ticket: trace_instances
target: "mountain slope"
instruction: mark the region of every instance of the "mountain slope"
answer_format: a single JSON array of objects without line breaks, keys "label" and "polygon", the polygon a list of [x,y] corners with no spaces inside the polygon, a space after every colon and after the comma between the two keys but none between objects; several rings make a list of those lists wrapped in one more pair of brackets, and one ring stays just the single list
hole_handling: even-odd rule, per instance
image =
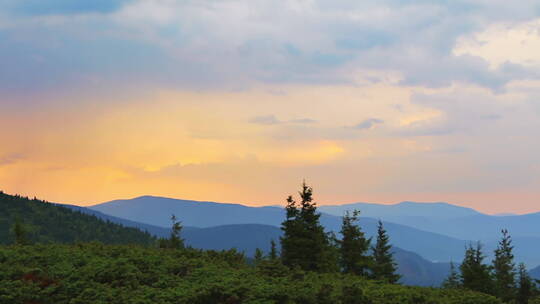
[{"label": "mountain slope", "polygon": [[403,276],[400,282],[407,285],[428,286],[439,287],[450,272],[450,263],[436,263],[426,260],[416,253],[404,250],[398,247],[393,247],[394,257],[398,265],[397,273]]},{"label": "mountain slope", "polygon": [[[183,225],[202,228],[217,226],[241,224],[261,224],[279,227],[285,216],[283,208],[274,207],[251,207],[235,204],[225,204],[210,202],[203,202],[180,200],[148,196],[144,196],[130,200],[119,200],[93,206],[89,208],[110,215],[148,224],[165,227],[169,226],[169,216],[174,213]],[[409,251],[413,251],[432,261],[440,261],[461,260],[465,246],[468,242],[442,235],[388,222],[385,222],[385,227],[388,231],[394,245]],[[330,231],[339,232],[341,225],[341,218],[337,216],[322,214],[321,223]],[[370,236],[374,236],[376,232],[377,220],[370,218],[360,218],[360,224],[365,232]]]},{"label": "mountain slope", "polygon": [[210,202],[203,202],[186,200],[182,200],[150,196],[144,196],[133,199],[113,201],[89,207],[91,209],[99,211],[106,214],[156,226],[168,226],[171,214],[175,214],[182,221],[183,225],[198,227],[208,227],[235,224],[246,224],[253,223],[271,225],[279,225],[283,219],[284,213],[281,208],[273,207],[252,207],[236,204],[229,204]]},{"label": "mountain slope", "polygon": [[[162,227],[146,224],[125,219],[105,214],[96,210],[89,209],[84,207],[66,204],[56,204],[56,205],[70,209],[74,211],[94,216],[104,221],[107,221],[121,225],[125,227],[129,227],[136,228],[142,231],[145,231],[152,235],[160,237],[168,237],[170,234],[170,229]],[[184,227],[187,229],[192,229],[189,227]]]},{"label": "mountain slope", "polygon": [[401,203],[388,205],[368,203],[357,203],[338,205],[325,205],[319,207],[319,211],[338,216],[343,215],[345,211],[357,209],[361,211],[363,216],[377,218],[404,217],[426,217],[440,219],[449,219],[482,214],[473,209],[464,207],[457,206],[442,202],[432,203],[402,202]]},{"label": "mountain slope", "polygon": [[534,268],[529,271],[529,274],[533,279],[540,280],[540,266]]},{"label": "mountain slope", "polygon": [[151,244],[155,241],[151,235],[134,228],[127,228],[115,223],[103,221],[94,216],[75,211],[58,205],[35,199],[31,200],[24,197],[10,195],[0,192],[0,244],[12,244],[14,240],[11,230],[16,220],[20,220],[27,231],[27,235],[30,241],[43,243],[58,242],[63,243],[97,241],[113,244],[128,244],[132,243],[143,244]]}]

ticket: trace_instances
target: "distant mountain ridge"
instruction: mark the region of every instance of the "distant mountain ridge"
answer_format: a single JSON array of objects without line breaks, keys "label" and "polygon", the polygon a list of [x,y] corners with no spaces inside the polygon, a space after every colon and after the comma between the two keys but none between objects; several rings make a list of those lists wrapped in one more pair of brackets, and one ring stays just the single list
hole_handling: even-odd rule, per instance
[{"label": "distant mountain ridge", "polygon": [[[208,250],[227,250],[233,248],[245,253],[249,257],[254,256],[256,248],[260,248],[267,254],[270,250],[270,241],[273,240],[277,243],[279,248],[279,240],[282,234],[281,229],[275,226],[256,224],[238,224],[234,225],[226,225],[203,228],[189,227],[183,227],[181,236],[185,241],[186,245],[196,248]],[[442,282],[449,272],[449,263],[437,263],[431,262],[413,252],[402,249],[398,247],[392,247],[398,267],[398,273],[402,275],[402,283],[407,285],[428,286],[438,286]],[[67,205],[62,205],[66,207],[74,209],[80,212],[93,215],[101,219],[117,223],[129,227],[135,227],[146,231],[160,237],[168,237],[170,229],[135,222],[107,215],[100,212],[82,207]]]},{"label": "distant mountain ridge", "polygon": [[[252,207],[236,204],[224,204],[212,202],[204,202],[181,200],[150,196],[144,196],[129,200],[118,200],[89,207],[106,214],[138,222],[164,227],[168,227],[171,214],[175,214],[184,226],[204,228],[227,225],[244,224],[259,224],[279,227],[285,216],[283,208],[273,207]],[[417,229],[385,221],[385,226],[388,231],[394,245],[403,249],[416,252],[425,258],[432,261],[440,261],[461,260],[465,246],[468,242],[443,235]],[[321,222],[328,230],[338,233],[341,227],[341,217],[322,213]],[[372,218],[360,218],[360,224],[367,235],[372,236],[376,234],[377,220]]]},{"label": "distant mountain ridge", "polygon": [[362,216],[379,218],[383,220],[449,236],[454,238],[463,239],[479,240],[485,243],[489,243],[499,239],[501,229],[508,229],[513,237],[533,237],[540,238],[540,212],[521,215],[489,215],[481,213],[470,208],[456,206],[446,203],[420,203],[405,202],[393,205],[382,205],[362,203],[358,203],[334,206],[320,206],[320,211],[339,216],[348,210],[360,209]]},{"label": "distant mountain ridge", "polygon": [[[419,254],[430,261],[460,261],[466,245],[472,242],[480,241],[484,244],[488,260],[500,237],[500,229],[507,228],[518,245],[515,250],[518,262],[525,262],[530,268],[540,264],[540,257],[534,253],[540,251],[540,213],[511,216],[494,216],[481,213],[473,209],[444,203],[425,203],[404,202],[392,205],[381,205],[369,203],[358,203],[333,206],[323,205],[318,207],[322,214],[321,221],[328,230],[338,232],[341,224],[341,216],[345,210],[361,209],[360,224],[368,235],[374,235],[377,218],[383,220],[395,245],[399,247]],[[138,222],[164,227],[169,225],[168,219],[172,213],[176,214],[186,226],[203,228],[224,225],[247,224],[259,224],[279,226],[284,216],[283,207],[266,206],[262,207],[253,207],[237,204],[229,204],[183,200],[151,196],[144,196],[132,199],[113,201],[89,207],[104,213]]]},{"label": "distant mountain ridge", "polygon": [[319,210],[326,213],[339,216],[343,215],[345,211],[357,209],[361,211],[362,216],[378,218],[383,217],[428,217],[440,219],[449,219],[483,214],[473,209],[465,207],[458,206],[443,202],[424,202],[422,203],[407,201],[394,204],[356,203],[337,205],[323,205],[319,206]]}]

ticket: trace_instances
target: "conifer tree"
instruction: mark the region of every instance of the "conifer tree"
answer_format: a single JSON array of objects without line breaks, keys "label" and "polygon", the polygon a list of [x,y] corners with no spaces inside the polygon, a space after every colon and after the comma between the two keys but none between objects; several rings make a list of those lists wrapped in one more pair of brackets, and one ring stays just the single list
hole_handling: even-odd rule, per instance
[{"label": "conifer tree", "polygon": [[443,281],[442,286],[443,288],[450,289],[455,289],[460,287],[460,278],[458,273],[453,262],[450,262],[450,272],[447,278]]},{"label": "conifer tree", "polygon": [[502,238],[497,248],[494,253],[495,257],[493,263],[495,291],[495,295],[504,301],[507,302],[515,298],[515,294],[516,284],[515,279],[516,273],[515,269],[514,256],[512,252],[513,248],[511,238],[507,230],[503,228],[502,233]]},{"label": "conifer tree", "polygon": [[470,244],[466,249],[465,255],[463,261],[460,266],[461,276],[461,283],[462,287],[475,291],[492,294],[493,290],[493,282],[491,276],[491,270],[490,266],[484,264],[483,261],[486,258],[482,252],[482,246],[480,242],[478,242],[475,248]]},{"label": "conifer tree", "polygon": [[171,217],[172,226],[171,229],[171,233],[169,239],[160,239],[159,242],[159,247],[162,248],[178,249],[182,249],[185,247],[184,242],[184,241],[181,237],[181,231],[183,227],[174,214]]},{"label": "conifer tree", "polygon": [[301,200],[298,204],[291,195],[287,199],[286,214],[286,218],[282,225],[283,235],[281,238],[281,254],[283,264],[290,267],[299,267],[304,270],[319,271],[332,271],[329,265],[334,264],[334,269],[336,264],[329,260],[332,258],[330,245],[328,237],[319,221],[320,215],[316,210],[317,208],[312,197],[313,192],[311,187],[307,186],[304,181],[300,195]]},{"label": "conifer tree", "polygon": [[389,238],[385,229],[384,228],[382,221],[379,220],[378,224],[378,228],[376,244],[372,247],[373,255],[373,260],[372,275],[374,279],[386,281],[390,283],[397,283],[400,278],[400,275],[396,274],[397,266],[393,258],[393,255],[391,251],[392,246],[389,243]]},{"label": "conifer tree", "polygon": [[528,273],[526,268],[524,264],[520,263],[518,267],[518,286],[516,300],[516,304],[528,304],[530,299],[533,297],[535,290],[535,285],[532,280],[532,279]]},{"label": "conifer tree", "polygon": [[181,249],[184,248],[184,241],[180,236],[182,228],[181,224],[177,219],[174,213],[171,217],[172,227],[172,229],[170,237],[170,242],[171,248],[177,249]]},{"label": "conifer tree", "polygon": [[358,219],[360,212],[355,209],[351,215],[348,210],[342,220],[342,225],[341,229],[342,239],[339,243],[340,255],[340,262],[341,270],[345,273],[350,273],[364,276],[368,274],[368,270],[372,263],[371,257],[367,255],[368,249],[369,251],[371,239],[366,239],[365,235],[356,223]]},{"label": "conifer tree", "polygon": [[275,241],[272,238],[271,243],[271,247],[269,255],[269,259],[272,261],[276,261],[278,259],[278,255]]}]

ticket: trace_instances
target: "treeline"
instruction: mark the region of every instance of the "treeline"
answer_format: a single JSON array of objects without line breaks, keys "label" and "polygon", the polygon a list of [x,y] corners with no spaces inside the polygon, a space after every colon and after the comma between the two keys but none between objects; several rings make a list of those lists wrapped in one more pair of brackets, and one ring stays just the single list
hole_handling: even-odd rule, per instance
[{"label": "treeline", "polygon": [[[341,232],[342,238],[338,239],[332,232],[326,232],[320,221],[321,214],[317,212],[317,207],[313,199],[313,189],[303,182],[299,203],[291,196],[287,197],[286,217],[282,224],[283,235],[280,239],[281,252],[278,252],[276,244],[272,239],[270,253],[266,257],[258,247],[255,256],[255,264],[259,266],[264,262],[277,263],[289,268],[322,273],[332,273],[339,272],[392,283],[397,283],[400,277],[396,272],[397,266],[394,260],[388,235],[381,221],[379,221],[377,238],[373,247],[371,238],[367,238],[357,223],[359,212],[347,213],[343,218]],[[170,238],[160,238],[157,245],[161,248],[183,249],[185,245],[181,237],[181,224],[173,214],[171,221],[172,226]],[[264,263],[266,267],[269,263]]]},{"label": "treeline", "polygon": [[372,240],[367,238],[358,224],[359,211],[348,213],[343,217],[341,231],[341,240],[332,233],[326,232],[320,221],[321,214],[317,212],[316,204],[313,200],[313,189],[304,183],[299,194],[301,201],[297,202],[292,196],[287,197],[286,218],[282,225],[283,235],[281,239],[281,250],[280,261],[286,266],[293,268],[299,268],[306,271],[327,272],[340,272],[383,281],[390,283],[397,283],[400,277],[396,272],[397,265],[394,260],[388,235],[381,221],[379,221],[377,238],[373,246]]},{"label": "treeline", "polygon": [[34,198],[23,197],[18,195],[9,195],[0,191],[0,244],[27,243],[68,243],[98,241],[108,244],[130,244],[153,245],[157,241],[154,237],[147,233],[135,228],[131,228],[107,221],[103,221],[95,216],[86,214]]},{"label": "treeline", "polygon": [[502,230],[502,237],[497,247],[494,252],[494,258],[491,265],[484,263],[485,257],[482,246],[479,242],[474,246],[471,244],[466,248],[464,258],[458,269],[452,262],[449,276],[443,283],[443,288],[454,289],[467,289],[493,295],[508,303],[527,304],[534,298],[539,302],[540,291],[537,286],[538,281],[534,280],[530,277],[524,264],[520,263],[517,268],[514,259],[512,240],[507,230]]}]

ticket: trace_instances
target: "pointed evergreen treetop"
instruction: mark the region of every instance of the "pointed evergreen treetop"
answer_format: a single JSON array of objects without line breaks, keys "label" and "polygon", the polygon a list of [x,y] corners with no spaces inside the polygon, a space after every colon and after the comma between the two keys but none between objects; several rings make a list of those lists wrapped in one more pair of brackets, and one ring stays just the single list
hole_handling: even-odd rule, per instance
[{"label": "pointed evergreen treetop", "polygon": [[313,190],[304,181],[300,193],[301,202],[297,203],[292,196],[287,197],[286,218],[282,225],[283,235],[281,238],[281,255],[283,264],[290,267],[299,267],[304,270],[323,271],[329,271],[329,265],[334,264],[334,269],[336,263],[329,261],[332,257],[329,238],[319,221],[320,215],[317,211],[316,203],[313,202]]},{"label": "pointed evergreen treetop", "polygon": [[397,266],[396,261],[395,263],[391,249],[392,247],[389,242],[389,237],[383,225],[382,221],[378,220],[378,227],[376,245],[372,247],[373,255],[373,260],[374,264],[372,269],[373,273],[372,274],[375,279],[382,280],[386,281],[390,283],[397,283],[401,276],[396,274]]},{"label": "pointed evergreen treetop", "polygon": [[515,297],[516,282],[515,281],[516,273],[514,260],[513,249],[511,238],[507,230],[503,228],[502,232],[502,237],[497,248],[494,253],[495,257],[493,261],[493,265],[495,289],[495,294],[504,301],[508,302]]},{"label": "pointed evergreen treetop", "polygon": [[470,243],[466,249],[464,259],[460,266],[461,276],[461,284],[464,288],[489,294],[493,293],[493,281],[491,275],[491,268],[482,261],[486,258],[485,257],[482,251],[482,246],[480,242],[478,242],[475,248]]},{"label": "pointed evergreen treetop", "polygon": [[367,275],[368,271],[372,264],[372,259],[367,254],[368,249],[369,251],[371,239],[366,239],[365,235],[356,223],[358,219],[360,212],[356,210],[351,214],[348,210],[342,219],[342,225],[341,229],[342,239],[338,242],[340,251],[340,264],[341,268],[344,273],[350,273],[358,275]]}]

